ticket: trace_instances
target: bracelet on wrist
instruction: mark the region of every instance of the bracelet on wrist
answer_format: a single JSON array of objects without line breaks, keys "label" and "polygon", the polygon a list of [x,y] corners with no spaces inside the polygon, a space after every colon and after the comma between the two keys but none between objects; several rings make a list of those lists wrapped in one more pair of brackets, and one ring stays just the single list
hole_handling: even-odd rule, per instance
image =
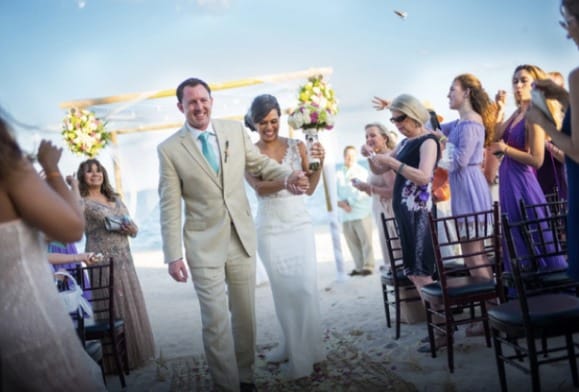
[{"label": "bracelet on wrist", "polygon": [[50,171],[45,173],[45,177],[46,179],[62,177],[62,173],[61,175],[60,171]]},{"label": "bracelet on wrist", "polygon": [[509,151],[510,146],[506,146],[503,152],[503,154],[505,154],[506,156],[508,149]]},{"label": "bracelet on wrist", "polygon": [[446,141],[447,139],[447,137],[446,136],[442,136],[439,140],[440,143],[442,143]]},{"label": "bracelet on wrist", "polygon": [[396,172],[397,174],[401,174],[401,172],[403,168],[406,164],[405,163],[401,163],[397,171]]}]

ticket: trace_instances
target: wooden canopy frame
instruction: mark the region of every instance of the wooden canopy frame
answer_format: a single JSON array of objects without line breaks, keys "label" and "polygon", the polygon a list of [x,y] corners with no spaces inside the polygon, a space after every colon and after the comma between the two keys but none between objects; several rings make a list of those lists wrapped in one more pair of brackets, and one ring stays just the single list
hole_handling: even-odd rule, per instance
[{"label": "wooden canopy frame", "polygon": [[[83,109],[99,106],[113,104],[128,103],[127,108],[145,100],[150,100],[166,98],[175,96],[175,88],[139,93],[130,93],[103,97],[74,100],[62,102],[59,106],[64,109],[78,108]],[[267,83],[277,83],[291,80],[307,78],[317,75],[329,75],[333,72],[332,68],[327,67],[324,67],[279,74],[274,74],[229,81],[209,84],[212,91],[216,91],[241,88]],[[176,129],[182,127],[183,121],[167,123],[152,124],[131,128],[123,128],[108,130],[111,134],[111,142],[113,146],[118,147],[118,135],[164,130],[174,128]],[[113,155],[113,165],[116,190],[119,194],[123,195],[122,184],[121,170],[118,157]],[[229,116],[224,118],[241,119],[242,115]],[[113,151],[119,151],[114,147]]]}]

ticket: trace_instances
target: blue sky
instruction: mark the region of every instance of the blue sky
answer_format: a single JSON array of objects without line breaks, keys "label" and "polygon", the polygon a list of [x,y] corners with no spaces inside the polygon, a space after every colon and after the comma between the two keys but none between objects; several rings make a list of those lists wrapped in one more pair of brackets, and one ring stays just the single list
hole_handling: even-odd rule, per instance
[{"label": "blue sky", "polygon": [[[492,96],[500,87],[509,91],[513,67],[522,63],[536,64],[547,70],[558,70],[566,75],[578,62],[577,50],[556,21],[560,20],[558,0],[297,0],[291,1],[231,0],[7,0],[0,2],[0,104],[18,121],[39,127],[30,129],[17,128],[19,137],[26,146],[45,136],[60,140],[57,130],[65,111],[58,106],[63,101],[171,88],[190,75],[200,77],[209,82],[222,82],[254,76],[290,72],[316,67],[333,67],[333,73],[329,79],[340,101],[341,110],[333,137],[339,147],[363,143],[363,124],[378,120],[387,123],[388,112],[374,112],[370,102],[373,95],[392,97],[401,93],[410,93],[430,102],[449,121],[457,116],[447,108],[446,92],[455,75],[465,72],[475,73]],[[150,134],[121,139],[120,150],[124,167],[156,172],[155,144],[167,134]],[[292,98],[299,81],[281,91],[273,85],[215,93],[217,116],[231,101],[230,110],[245,111],[253,96],[266,91]],[[73,168],[82,159],[66,153],[63,163]],[[170,101],[168,113],[180,120],[177,110]],[[393,10],[405,10],[409,16],[403,21]],[[149,154],[152,158],[146,162],[139,158]]]}]

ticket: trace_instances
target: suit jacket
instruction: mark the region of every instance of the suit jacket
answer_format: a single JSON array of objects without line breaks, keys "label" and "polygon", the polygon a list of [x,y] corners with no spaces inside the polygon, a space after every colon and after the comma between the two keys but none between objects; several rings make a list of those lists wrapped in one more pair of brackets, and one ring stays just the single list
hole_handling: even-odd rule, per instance
[{"label": "suit jacket", "polygon": [[[288,175],[292,172],[261,153],[252,143],[244,127],[238,122],[226,120],[213,120],[212,124],[220,151],[221,169],[218,174],[209,166],[192,134],[185,126],[160,144],[157,149],[160,163],[159,194],[160,199],[161,229],[165,264],[182,257],[182,244],[185,245],[186,259],[191,267],[221,266],[225,263],[232,231],[236,232],[248,257],[256,253],[256,237],[253,219],[244,184],[245,171],[268,180],[282,178]],[[185,222],[182,227],[182,199],[185,207]]]}]

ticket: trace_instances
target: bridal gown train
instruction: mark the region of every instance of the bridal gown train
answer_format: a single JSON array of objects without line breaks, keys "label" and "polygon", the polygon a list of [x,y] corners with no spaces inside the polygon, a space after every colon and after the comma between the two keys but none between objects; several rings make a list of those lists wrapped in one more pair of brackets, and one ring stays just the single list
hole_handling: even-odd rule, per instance
[{"label": "bridal gown train", "polygon": [[[283,335],[278,348],[278,356],[288,358],[288,377],[293,378],[305,377],[312,373],[314,364],[325,359],[325,354],[322,345],[322,334],[320,308],[317,281],[317,266],[313,225],[305,205],[305,196],[294,196],[284,189],[274,194],[258,197],[257,227],[258,239],[258,252],[268,273],[276,311]],[[301,170],[301,161],[296,140],[289,139],[287,152],[281,164],[289,166],[294,170]]]}]

